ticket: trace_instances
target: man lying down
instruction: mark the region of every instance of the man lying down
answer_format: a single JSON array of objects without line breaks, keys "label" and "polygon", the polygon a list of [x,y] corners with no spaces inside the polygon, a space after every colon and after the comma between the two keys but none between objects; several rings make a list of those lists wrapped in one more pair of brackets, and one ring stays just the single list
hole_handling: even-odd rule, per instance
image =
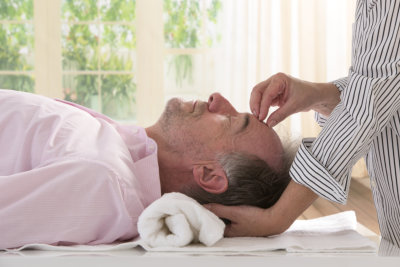
[{"label": "man lying down", "polygon": [[210,202],[232,205],[253,205],[265,208],[276,202],[290,180],[288,173],[289,164],[280,139],[273,130],[248,113],[238,113],[227,100],[217,93],[212,94],[207,102],[199,101],[184,102],[179,99],[173,99],[168,102],[160,119],[152,126],[145,129],[132,125],[122,125],[103,115],[77,105],[32,94],[0,89],[0,249],[13,248],[32,243],[59,245],[88,244],[103,244],[132,239],[138,235],[137,220],[142,211],[152,202],[168,192],[182,192],[203,204]]}]

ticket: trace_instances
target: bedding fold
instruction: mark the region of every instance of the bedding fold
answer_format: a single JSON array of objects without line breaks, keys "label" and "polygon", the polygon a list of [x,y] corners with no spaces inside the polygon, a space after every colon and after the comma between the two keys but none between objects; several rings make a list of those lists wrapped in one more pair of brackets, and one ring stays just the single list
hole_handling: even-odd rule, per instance
[{"label": "bedding fold", "polygon": [[140,216],[138,222],[138,230],[141,238],[149,247],[182,247],[192,243],[201,243],[207,246],[211,246],[224,237],[223,236],[225,225],[217,216],[205,208],[192,198],[180,193],[169,193],[164,195],[146,208]]}]

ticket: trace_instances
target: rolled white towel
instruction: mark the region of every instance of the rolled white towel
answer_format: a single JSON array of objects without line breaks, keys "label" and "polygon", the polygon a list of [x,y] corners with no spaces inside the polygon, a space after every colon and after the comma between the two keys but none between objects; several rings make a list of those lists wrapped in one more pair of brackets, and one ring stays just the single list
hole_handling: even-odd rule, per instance
[{"label": "rolled white towel", "polygon": [[211,246],[221,239],[223,236],[225,225],[217,216],[205,208],[192,198],[180,193],[169,193],[164,195],[154,202],[145,209],[140,216],[138,222],[138,230],[142,240],[152,247],[181,247],[193,243],[200,242],[207,246]]}]

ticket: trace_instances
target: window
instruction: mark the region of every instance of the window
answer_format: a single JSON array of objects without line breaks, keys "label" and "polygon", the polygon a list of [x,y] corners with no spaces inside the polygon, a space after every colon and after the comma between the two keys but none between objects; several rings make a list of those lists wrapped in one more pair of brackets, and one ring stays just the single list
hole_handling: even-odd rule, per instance
[{"label": "window", "polygon": [[135,78],[135,48],[136,44],[135,21],[135,1],[129,0],[104,0],[100,1],[92,0],[63,0],[61,11],[62,21],[61,25],[62,29],[62,79],[64,99],[84,105],[119,120],[130,120],[134,118],[136,85]]},{"label": "window", "polygon": [[[211,58],[206,56],[218,39],[218,33],[214,30],[221,7],[221,0],[205,0],[201,1],[179,0],[149,1],[141,0],[5,0],[0,3],[0,44],[0,87],[32,92],[75,102],[103,113],[117,120],[154,122],[163,108],[165,99],[173,96],[192,97],[202,97],[205,78],[205,69]],[[138,89],[138,80],[141,80],[142,89]],[[162,100],[154,100],[154,94]],[[149,14],[155,15],[149,18]]]},{"label": "window", "polygon": [[33,0],[8,0],[0,2],[0,84],[0,88],[17,88],[22,91],[34,92],[34,83],[35,83],[33,71],[35,66],[34,59],[34,38],[33,15]]},{"label": "window", "polygon": [[207,86],[207,79],[211,73],[206,74],[206,69],[210,69],[215,64],[211,55],[214,48],[221,39],[221,34],[218,30],[218,16],[222,7],[222,2],[218,0],[195,1],[185,0],[165,0],[163,4],[165,60],[164,61],[164,84],[166,99],[172,96],[178,96],[195,99],[196,98],[207,98],[208,94],[208,90],[204,90]]}]

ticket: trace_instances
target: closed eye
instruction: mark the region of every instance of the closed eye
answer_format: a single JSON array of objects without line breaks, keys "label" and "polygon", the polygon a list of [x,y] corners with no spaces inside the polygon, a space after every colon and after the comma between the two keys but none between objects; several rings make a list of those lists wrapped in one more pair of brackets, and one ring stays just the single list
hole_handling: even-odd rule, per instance
[{"label": "closed eye", "polygon": [[232,116],[228,114],[225,115],[227,119],[226,122],[227,128],[229,128],[229,130],[232,126]]},{"label": "closed eye", "polygon": [[238,133],[240,133],[244,131],[245,131],[248,126],[250,122],[250,115],[251,114],[248,113],[244,114],[243,119],[242,118],[241,123],[242,121],[241,126],[239,130]]}]

